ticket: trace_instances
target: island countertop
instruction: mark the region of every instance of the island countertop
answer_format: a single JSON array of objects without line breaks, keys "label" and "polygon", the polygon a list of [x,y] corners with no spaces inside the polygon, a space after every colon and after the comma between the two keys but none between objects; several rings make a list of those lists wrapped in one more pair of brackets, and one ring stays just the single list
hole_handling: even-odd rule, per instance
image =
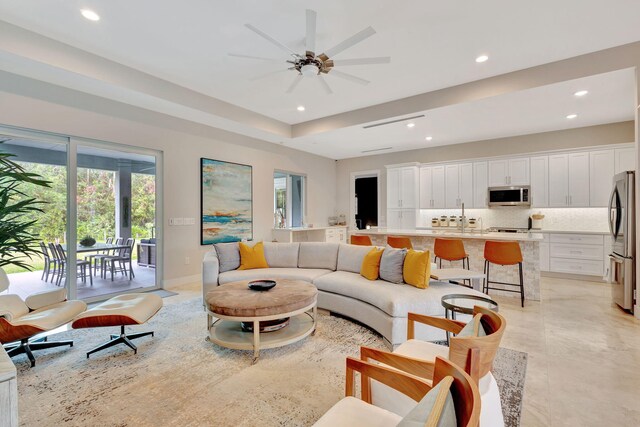
[{"label": "island countertop", "polygon": [[430,230],[426,229],[399,229],[373,228],[371,229],[355,230],[350,234],[371,235],[393,235],[413,237],[447,237],[464,239],[487,240],[520,241],[530,242],[537,241],[542,241],[544,237],[542,233],[538,232],[515,233],[497,232],[482,232],[478,229],[465,229],[464,234],[458,229],[434,229]]}]

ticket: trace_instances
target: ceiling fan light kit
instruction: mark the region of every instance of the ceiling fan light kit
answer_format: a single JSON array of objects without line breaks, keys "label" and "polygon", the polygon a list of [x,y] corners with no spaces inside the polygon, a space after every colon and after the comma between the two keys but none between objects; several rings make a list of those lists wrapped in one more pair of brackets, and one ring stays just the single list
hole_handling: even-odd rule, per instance
[{"label": "ceiling fan light kit", "polygon": [[[330,75],[361,85],[366,85],[371,82],[365,79],[333,69],[337,66],[390,64],[390,57],[380,57],[345,59],[335,61],[331,58],[370,37],[376,33],[373,27],[369,26],[319,55],[316,55],[316,22],[317,14],[314,10],[306,9],[306,50],[303,56],[289,47],[251,24],[245,24],[246,27],[293,57],[285,62],[291,65],[288,70],[295,70],[298,74],[285,93],[292,93],[300,83],[301,77],[308,78],[317,78],[320,82],[321,86],[327,94],[333,93],[327,81],[323,79],[321,75]],[[233,57],[266,61],[271,61],[271,58],[243,54],[229,53]]]}]

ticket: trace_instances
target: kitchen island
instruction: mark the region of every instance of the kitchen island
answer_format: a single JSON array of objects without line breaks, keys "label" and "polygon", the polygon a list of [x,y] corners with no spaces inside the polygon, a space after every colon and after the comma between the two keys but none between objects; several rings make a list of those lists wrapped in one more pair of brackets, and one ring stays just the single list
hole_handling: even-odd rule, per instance
[{"label": "kitchen island", "polygon": [[[478,229],[465,229],[464,233],[458,229],[441,228],[442,229],[420,230],[409,230],[378,228],[366,230],[355,230],[349,234],[366,235],[370,236],[374,245],[384,246],[388,235],[397,236],[405,236],[411,239],[413,247],[417,249],[428,250],[433,254],[434,242],[436,238],[453,238],[462,239],[469,258],[471,270],[484,271],[484,244],[486,240],[505,241],[517,241],[520,245],[523,257],[524,287],[526,300],[540,301],[540,243],[543,239],[543,234],[534,232],[520,233],[482,232]],[[518,268],[514,266],[497,266],[491,265],[491,279],[497,281],[513,283],[518,283]],[[518,293],[507,292],[492,290],[491,294],[513,297],[519,297]],[[462,262],[454,262],[452,266],[460,267]],[[443,268],[447,267],[448,262],[443,261]],[[491,284],[495,287],[501,287],[502,285]]]}]

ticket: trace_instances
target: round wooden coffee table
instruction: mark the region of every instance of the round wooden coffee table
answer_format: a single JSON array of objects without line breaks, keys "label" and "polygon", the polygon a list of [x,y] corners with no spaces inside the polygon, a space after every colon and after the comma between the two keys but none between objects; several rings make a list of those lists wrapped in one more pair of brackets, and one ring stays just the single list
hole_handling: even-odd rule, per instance
[{"label": "round wooden coffee table", "polygon": [[[240,281],[221,285],[209,292],[206,296],[209,335],[208,339],[216,344],[228,348],[254,351],[253,364],[259,359],[259,350],[284,346],[301,340],[315,332],[317,320],[317,288],[307,281],[280,279],[274,288],[267,291],[253,291],[248,288],[249,281]],[[266,322],[289,318],[287,326],[270,332],[261,332],[260,322],[263,322],[263,329]],[[252,332],[245,332],[247,323],[252,324]],[[241,326],[245,323],[245,329]]]}]

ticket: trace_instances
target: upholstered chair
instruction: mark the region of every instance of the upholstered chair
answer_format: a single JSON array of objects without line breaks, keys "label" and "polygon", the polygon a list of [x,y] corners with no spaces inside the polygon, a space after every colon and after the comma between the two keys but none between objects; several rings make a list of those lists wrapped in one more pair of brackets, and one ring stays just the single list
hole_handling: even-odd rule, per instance
[{"label": "upholstered chair", "polygon": [[[403,370],[415,371],[410,366],[407,370],[406,360],[391,353],[364,347],[360,350],[370,359],[383,363],[387,366],[347,357],[346,388],[345,397],[333,406],[316,422],[315,427],[390,426],[405,425],[422,425],[426,426],[453,425],[460,427],[477,427],[480,414],[480,398],[477,385],[463,369],[443,358],[438,357],[434,362],[423,363],[417,368],[419,374],[428,375],[428,380],[420,379],[417,375],[404,373]],[[412,401],[412,409],[405,417],[372,404],[368,383],[372,380],[382,383]],[[362,382],[361,400],[354,397],[354,373],[359,371]]]},{"label": "upholstered chair", "polygon": [[[76,316],[86,310],[86,304],[82,301],[76,300],[66,301],[66,289],[60,288],[53,290],[36,293],[29,296],[23,301],[18,295],[12,294],[0,295],[0,341],[6,349],[8,355],[12,357],[20,354],[25,353],[31,362],[31,366],[35,367],[35,360],[32,351],[36,350],[68,345],[73,346],[73,341],[48,341],[46,337],[31,339],[39,334],[59,327],[69,322]],[[0,282],[6,281],[8,284],[8,279],[4,271],[0,267]]]},{"label": "upholstered chair", "polygon": [[[406,359],[407,366],[422,367],[415,371],[405,371],[428,379],[430,366],[437,357],[445,358],[463,368],[478,385],[482,403],[480,425],[488,427],[503,427],[504,422],[499,392],[496,381],[491,372],[493,362],[506,326],[506,319],[499,314],[488,309],[475,306],[474,311],[474,319],[468,324],[462,322],[412,313],[408,313],[408,322],[407,341],[396,348],[392,354]],[[414,406],[412,401],[394,390],[379,383],[373,383],[371,390],[373,404],[401,415],[406,414]],[[457,335],[451,338],[449,347],[434,343],[414,339],[415,322],[447,331]],[[368,360],[365,354],[361,354],[363,360]],[[426,370],[421,375],[419,369]]]}]

